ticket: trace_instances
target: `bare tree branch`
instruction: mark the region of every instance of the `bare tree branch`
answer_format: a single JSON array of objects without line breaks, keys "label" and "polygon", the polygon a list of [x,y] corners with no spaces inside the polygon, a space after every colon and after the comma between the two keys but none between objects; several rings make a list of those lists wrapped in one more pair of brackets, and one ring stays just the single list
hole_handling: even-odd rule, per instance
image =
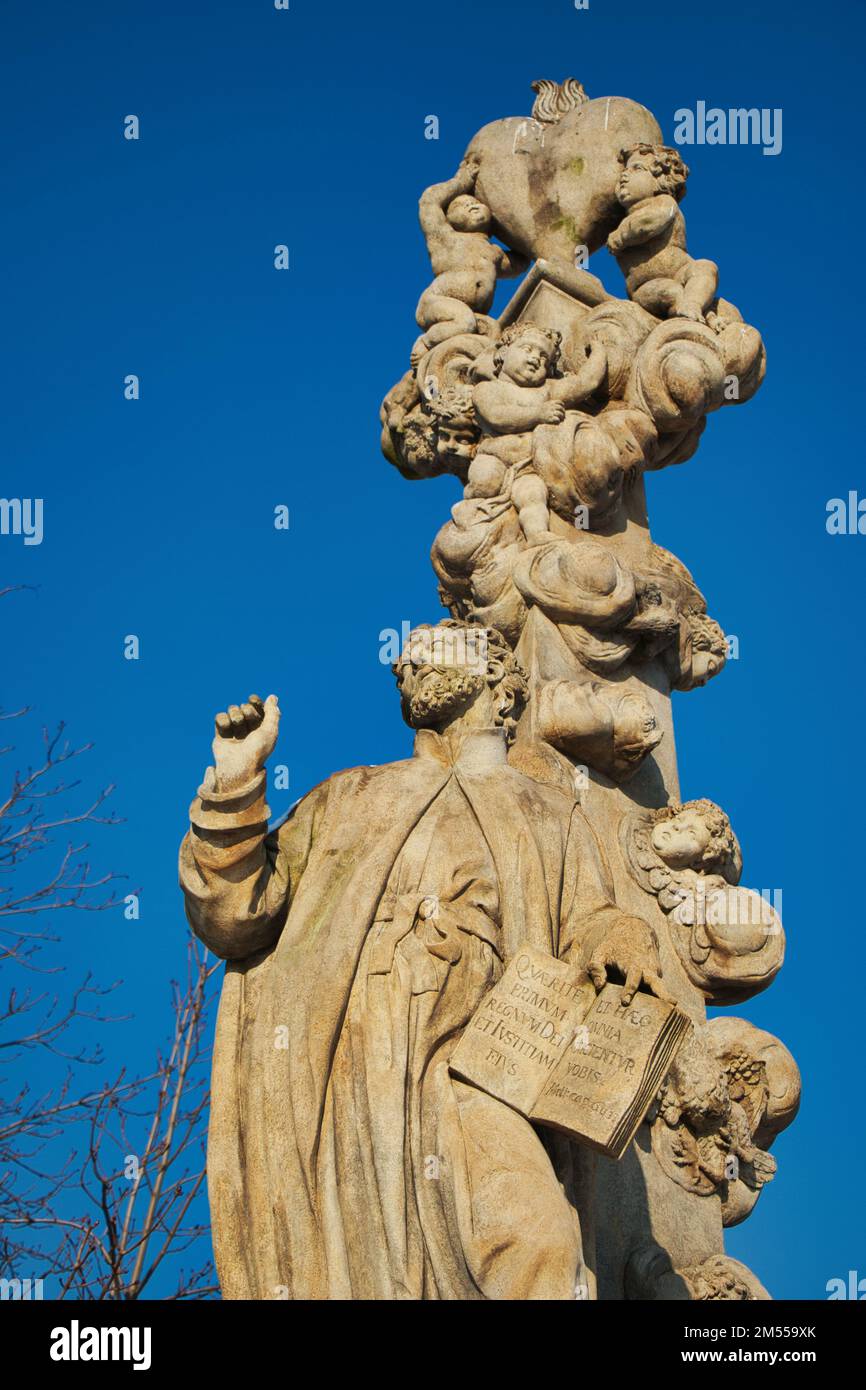
[{"label": "bare tree branch", "polygon": [[[13,772],[0,799],[0,965],[11,976],[0,999],[0,1276],[50,1278],[50,1298],[138,1299],[159,1277],[162,1287],[173,1277],[172,1299],[206,1298],[218,1293],[209,1251],[187,1271],[179,1258],[198,1244],[205,1251],[209,1224],[193,1215],[204,1184],[209,1065],[205,1040],[217,963],[189,937],[186,985],[172,984],[174,1026],[170,1046],[145,1075],[130,1079],[123,1068],[100,1084],[83,1084],[82,1067],[105,1067],[103,1047],[92,1037],[95,1026],[119,1021],[120,1015],[105,1012],[101,1001],[121,984],[100,987],[90,973],[70,987],[54,950],[62,939],[42,922],[66,923],[65,912],[116,910],[121,904],[115,872],[92,874],[82,827],[120,824],[118,817],[104,808],[115,787],[109,786],[75,806],[80,780],[67,780],[67,768],[93,745],[71,746],[62,721],[53,732],[43,727],[38,763]],[[39,1094],[13,1077],[33,1054],[63,1063],[56,1080]],[[0,714],[0,721],[21,721],[31,710],[26,706]],[[55,979],[57,988],[32,990],[33,975]],[[0,587],[0,599],[28,586]],[[0,748],[0,757],[14,753],[10,746]]]}]

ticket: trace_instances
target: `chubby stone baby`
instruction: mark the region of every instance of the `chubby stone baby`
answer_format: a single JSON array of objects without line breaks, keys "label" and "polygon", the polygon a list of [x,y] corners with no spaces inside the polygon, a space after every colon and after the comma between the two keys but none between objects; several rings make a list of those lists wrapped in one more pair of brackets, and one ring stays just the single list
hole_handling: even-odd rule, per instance
[{"label": "chubby stone baby", "polygon": [[550,538],[547,485],[532,466],[532,431],[541,424],[557,425],[563,421],[567,409],[576,408],[599,388],[606,370],[606,356],[602,347],[593,344],[579,372],[555,376],[560,350],[560,333],[527,323],[518,323],[505,330],[498,340],[494,354],[494,379],[478,383],[473,394],[475,413],[484,435],[469,469],[465,497],[493,497],[509,491],[527,541],[536,543]]},{"label": "chubby stone baby", "polygon": [[736,882],[739,875],[740,859],[739,847],[728,817],[714,802],[702,798],[682,804],[658,809],[651,837],[652,847],[666,865],[674,871],[688,870],[717,874],[729,882]]},{"label": "chubby stone baby", "polygon": [[624,274],[629,297],[658,318],[681,317],[706,322],[708,311],[717,293],[718,267],[710,260],[695,260],[687,253],[685,220],[679,206],[686,189],[688,170],[678,152],[665,146],[641,144],[619,154],[624,167],[617,184],[616,195],[627,215],[606,241]]}]

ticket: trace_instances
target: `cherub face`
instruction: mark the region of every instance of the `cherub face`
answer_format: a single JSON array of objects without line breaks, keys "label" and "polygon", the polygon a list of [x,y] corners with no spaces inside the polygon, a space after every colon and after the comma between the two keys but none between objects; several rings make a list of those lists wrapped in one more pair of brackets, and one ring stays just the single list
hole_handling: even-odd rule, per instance
[{"label": "cherub face", "polygon": [[704,649],[693,649],[692,658],[692,680],[695,686],[705,685],[711,678],[717,674],[724,664],[722,658],[718,653]]},{"label": "cherub face", "polygon": [[548,376],[552,351],[550,343],[543,335],[534,333],[525,333],[507,346],[503,355],[501,374],[521,386],[534,387],[541,386]]},{"label": "cherub face", "polygon": [[457,231],[472,232],[486,232],[490,226],[490,213],[487,206],[469,195],[460,195],[452,200],[447,209],[447,218],[451,226]]},{"label": "cherub face", "polygon": [[437,433],[437,454],[442,461],[447,463],[466,466],[472,461],[476,451],[478,440],[478,431],[469,423],[458,420],[446,421],[439,422]]},{"label": "cherub face", "polygon": [[616,195],[621,205],[627,208],[655,195],[658,191],[657,179],[652,170],[652,157],[635,153],[629,159],[617,183]]},{"label": "cherub face", "polygon": [[662,820],[654,827],[651,838],[652,845],[658,855],[669,867],[677,869],[698,866],[710,841],[710,833],[704,820],[697,812],[686,810],[669,819]]}]

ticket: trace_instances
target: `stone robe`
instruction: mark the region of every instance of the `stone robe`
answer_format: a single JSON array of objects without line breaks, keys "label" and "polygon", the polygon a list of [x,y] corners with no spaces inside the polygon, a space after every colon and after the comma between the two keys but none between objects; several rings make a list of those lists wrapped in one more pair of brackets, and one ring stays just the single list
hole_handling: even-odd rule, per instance
[{"label": "stone robe", "polygon": [[[592,1296],[591,1155],[553,1134],[542,1136],[516,1111],[448,1075],[448,1058],[474,1010],[523,942],[582,963],[618,920],[604,857],[583,815],[569,797],[508,767],[502,731],[471,731],[453,761],[446,741],[432,731],[419,731],[411,760],[337,773],[306,796],[277,830],[268,835],[263,776],[232,795],[200,789],[179,861],[189,920],[204,944],[227,961],[215,1041],[208,1169],[216,1262],[225,1298],[382,1299],[574,1298]],[[425,897],[437,903],[425,920],[417,912]]]}]

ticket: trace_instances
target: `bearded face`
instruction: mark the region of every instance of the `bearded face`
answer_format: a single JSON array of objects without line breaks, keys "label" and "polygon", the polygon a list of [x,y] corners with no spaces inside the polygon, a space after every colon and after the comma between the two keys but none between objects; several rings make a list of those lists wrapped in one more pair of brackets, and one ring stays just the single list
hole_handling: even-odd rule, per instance
[{"label": "bearded face", "polygon": [[441,728],[468,709],[485,685],[486,679],[483,674],[471,672],[464,668],[426,665],[419,667],[408,664],[402,667],[400,687],[403,717],[410,726],[416,728]]}]

